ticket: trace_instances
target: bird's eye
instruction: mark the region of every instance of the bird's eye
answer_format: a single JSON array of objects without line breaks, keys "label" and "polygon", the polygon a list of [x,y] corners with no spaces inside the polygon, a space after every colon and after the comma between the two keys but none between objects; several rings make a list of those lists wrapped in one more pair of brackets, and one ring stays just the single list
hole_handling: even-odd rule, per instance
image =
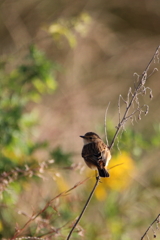
[{"label": "bird's eye", "polygon": [[90,141],[92,138],[93,137],[90,137]]}]

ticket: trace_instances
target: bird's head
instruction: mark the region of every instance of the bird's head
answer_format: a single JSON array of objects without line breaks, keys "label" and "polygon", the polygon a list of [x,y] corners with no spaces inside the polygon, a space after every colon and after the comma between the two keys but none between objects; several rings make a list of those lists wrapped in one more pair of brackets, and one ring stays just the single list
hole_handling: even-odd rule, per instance
[{"label": "bird's head", "polygon": [[96,133],[92,132],[87,132],[84,136],[80,136],[82,139],[83,137],[84,145],[88,144],[92,142],[96,142],[100,140],[101,139]]}]

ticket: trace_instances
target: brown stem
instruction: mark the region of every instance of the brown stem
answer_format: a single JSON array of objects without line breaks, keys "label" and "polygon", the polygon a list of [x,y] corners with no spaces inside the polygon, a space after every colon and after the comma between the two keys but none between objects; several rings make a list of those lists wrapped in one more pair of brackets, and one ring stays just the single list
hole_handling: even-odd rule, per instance
[{"label": "brown stem", "polygon": [[109,147],[110,150],[112,148],[114,144],[118,134],[121,128],[127,120],[127,115],[132,105],[138,94],[139,90],[143,87],[145,83],[148,78],[147,74],[151,64],[154,60],[156,56],[159,59],[158,57],[160,45],[156,48],[156,50],[154,54],[149,62],[142,75],[141,74],[141,78],[138,85],[137,84],[137,88],[136,86],[134,92],[132,95],[132,97],[130,101],[127,105],[125,112],[121,120],[119,120],[119,125],[118,123],[117,129],[113,138]]},{"label": "brown stem", "polygon": [[[156,218],[149,226],[142,237],[141,236],[141,240],[145,239],[144,238],[147,234],[149,230],[156,221],[159,222],[159,220],[158,220],[160,216],[160,214],[158,214],[158,216]],[[156,235],[153,236],[156,237]]]},{"label": "brown stem", "polygon": [[71,236],[73,231],[79,222],[83,215],[89,203],[96,188],[99,182],[100,178],[100,176],[98,176],[97,175],[95,184],[90,194],[88,199],[87,200],[83,209],[75,223],[72,228],[69,234],[66,239],[67,240],[69,240]]},{"label": "brown stem", "polygon": [[137,92],[136,90],[127,108],[126,109],[126,110],[122,119],[118,125],[116,132],[109,147],[110,150],[113,146],[116,138],[123,124],[123,123],[125,120],[131,106],[136,96]]}]

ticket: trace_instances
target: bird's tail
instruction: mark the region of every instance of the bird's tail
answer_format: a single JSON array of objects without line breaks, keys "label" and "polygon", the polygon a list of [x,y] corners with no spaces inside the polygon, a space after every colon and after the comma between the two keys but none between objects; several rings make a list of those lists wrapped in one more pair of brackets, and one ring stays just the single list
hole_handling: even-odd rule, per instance
[{"label": "bird's tail", "polygon": [[99,169],[98,167],[99,176],[102,177],[109,177],[110,176],[108,172],[105,168]]}]

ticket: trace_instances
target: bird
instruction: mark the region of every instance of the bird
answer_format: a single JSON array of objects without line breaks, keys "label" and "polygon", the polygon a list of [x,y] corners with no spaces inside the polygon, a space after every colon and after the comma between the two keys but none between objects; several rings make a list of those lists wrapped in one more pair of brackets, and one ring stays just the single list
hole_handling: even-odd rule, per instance
[{"label": "bird", "polygon": [[88,132],[84,135],[79,137],[83,138],[83,141],[84,145],[82,149],[82,153],[81,154],[84,159],[85,162],[89,168],[93,169],[97,169],[100,177],[104,177],[102,178],[108,177],[110,176],[108,172],[105,168],[105,166],[107,166],[111,158],[111,154],[109,148],[103,141],[99,136],[99,135],[93,132]]}]

